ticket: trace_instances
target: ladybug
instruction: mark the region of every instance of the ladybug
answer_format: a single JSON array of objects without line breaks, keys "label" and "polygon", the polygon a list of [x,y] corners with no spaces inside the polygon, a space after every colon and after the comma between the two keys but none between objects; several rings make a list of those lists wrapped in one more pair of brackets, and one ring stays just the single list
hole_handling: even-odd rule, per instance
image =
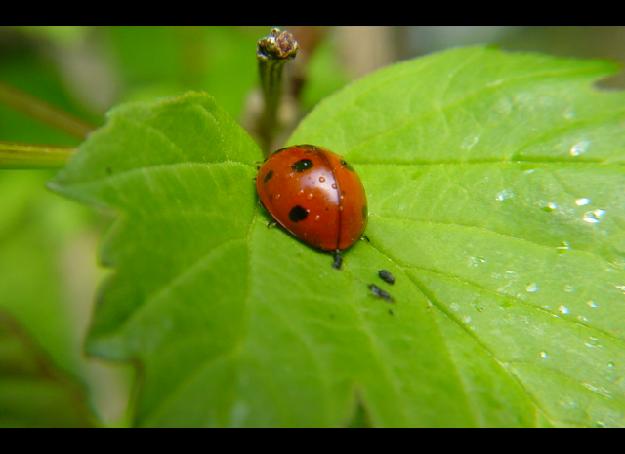
[{"label": "ladybug", "polygon": [[256,186],[260,201],[275,221],[300,240],[316,249],[334,252],[334,268],[340,269],[342,261],[341,252],[347,249],[360,239],[367,223],[367,204],[364,188],[354,169],[340,156],[326,149],[310,145],[298,145],[279,149],[271,154],[260,168],[256,180]]}]

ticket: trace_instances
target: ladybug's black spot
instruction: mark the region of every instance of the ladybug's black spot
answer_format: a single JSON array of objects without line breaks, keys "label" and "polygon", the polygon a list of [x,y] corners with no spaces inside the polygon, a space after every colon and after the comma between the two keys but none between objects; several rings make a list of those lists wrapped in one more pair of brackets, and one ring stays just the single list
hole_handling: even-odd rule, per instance
[{"label": "ladybug's black spot", "polygon": [[362,218],[365,219],[367,218],[368,214],[368,209],[367,205],[363,205],[362,208]]},{"label": "ladybug's black spot", "polygon": [[292,167],[292,169],[298,172],[302,172],[313,167],[312,161],[309,159],[301,159],[293,164],[291,167]]},{"label": "ladybug's black spot", "polygon": [[271,179],[273,175],[273,171],[271,170],[268,171],[263,180],[265,184],[266,183]]},{"label": "ladybug's black spot", "polygon": [[293,222],[298,222],[307,218],[309,213],[308,210],[303,207],[299,205],[296,205],[290,210],[289,215],[289,219]]},{"label": "ladybug's black spot", "polygon": [[342,159],[340,162],[340,164],[348,169],[348,170],[353,171],[354,171],[353,167],[344,160]]}]

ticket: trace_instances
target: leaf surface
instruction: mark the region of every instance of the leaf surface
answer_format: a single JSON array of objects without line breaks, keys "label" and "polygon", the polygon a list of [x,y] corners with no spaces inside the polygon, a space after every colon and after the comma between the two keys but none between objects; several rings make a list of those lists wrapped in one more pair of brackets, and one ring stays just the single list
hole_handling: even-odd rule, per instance
[{"label": "leaf surface", "polygon": [[[625,424],[625,403],[623,398],[625,287],[624,197],[625,106],[623,93],[601,93],[591,83],[613,71],[612,64],[558,59],[530,54],[509,54],[486,48],[464,48],[392,66],[354,83],[318,105],[289,141],[327,147],[343,155],[362,177],[369,201],[368,238],[348,251],[342,272],[332,270],[330,256],[316,252],[277,229],[269,229],[254,194],[255,161],[263,159],[255,143],[207,96],[193,94],[165,101],[127,105],[113,110],[105,127],[91,136],[53,185],[64,194],[118,213],[103,248],[103,261],[117,270],[103,290],[88,342],[89,352],[112,359],[140,358],[145,369],[136,415],[139,425],[280,426],[341,426],[355,419],[379,426],[612,426]],[[397,301],[392,305],[369,294],[370,282],[386,288]],[[398,281],[392,288],[376,278],[378,269],[392,270]]]}]

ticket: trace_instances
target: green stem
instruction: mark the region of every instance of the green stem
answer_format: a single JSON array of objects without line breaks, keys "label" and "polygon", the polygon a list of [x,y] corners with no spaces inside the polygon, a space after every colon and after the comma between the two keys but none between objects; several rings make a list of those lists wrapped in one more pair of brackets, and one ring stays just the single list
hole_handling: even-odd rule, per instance
[{"label": "green stem", "polygon": [[73,153],[77,150],[73,148],[67,148],[22,144],[0,143],[0,169],[5,168],[19,169],[36,168],[58,168],[64,166]]},{"label": "green stem", "polygon": [[88,133],[92,131],[95,127],[73,116],[54,107],[39,99],[21,91],[3,82],[0,82],[0,102],[5,104],[40,121],[64,132],[80,139],[84,139]]},{"label": "green stem", "polygon": [[274,28],[269,35],[258,41],[257,50],[257,58],[262,90],[264,98],[264,110],[259,131],[266,153],[271,145],[272,141],[276,134],[278,125],[277,115],[282,93],[282,77],[284,64],[289,60],[295,58],[299,46],[291,33]]}]

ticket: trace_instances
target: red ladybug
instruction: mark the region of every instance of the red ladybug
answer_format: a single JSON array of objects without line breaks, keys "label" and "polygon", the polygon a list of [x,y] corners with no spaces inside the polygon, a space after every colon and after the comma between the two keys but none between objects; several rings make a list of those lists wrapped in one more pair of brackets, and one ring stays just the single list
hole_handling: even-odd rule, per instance
[{"label": "red ladybug", "polygon": [[338,155],[328,150],[310,145],[299,145],[280,149],[271,154],[259,170],[256,180],[257,191],[261,202],[274,219],[293,235],[313,247],[325,251],[333,251],[335,255],[334,267],[338,269],[341,265],[340,251],[347,249],[360,239],[367,223],[367,203],[364,189],[358,176],[350,165]]}]

